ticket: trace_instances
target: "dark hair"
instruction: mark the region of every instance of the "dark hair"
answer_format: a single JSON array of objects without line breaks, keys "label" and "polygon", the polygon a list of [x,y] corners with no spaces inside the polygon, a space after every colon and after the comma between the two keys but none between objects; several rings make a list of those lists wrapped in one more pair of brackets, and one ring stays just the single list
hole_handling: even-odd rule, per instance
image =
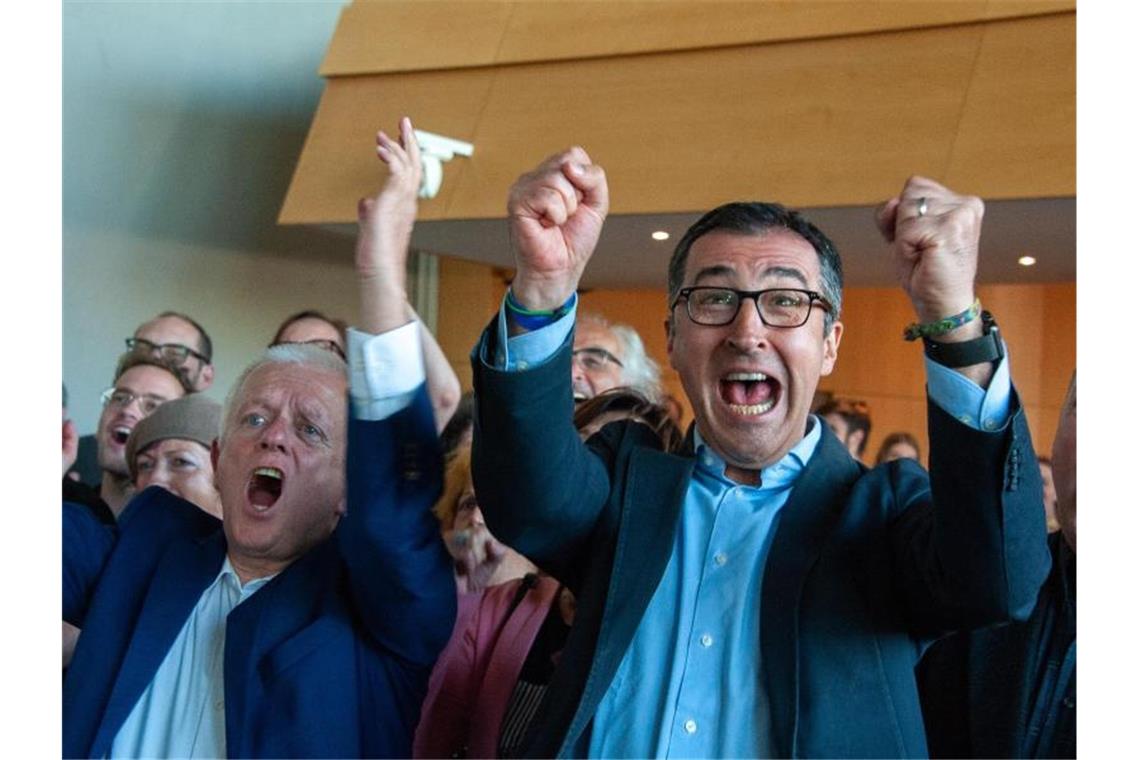
[{"label": "dark hair", "polygon": [[[868,406],[865,402],[849,399],[833,398],[821,405],[814,413],[821,417],[831,414],[835,414],[841,417],[846,422],[848,435],[856,431],[862,431],[864,435],[858,447],[858,456],[862,456],[865,449],[871,427],[871,423]],[[908,435],[904,433],[900,435]]]},{"label": "dark hair", "polygon": [[895,445],[900,443],[904,443],[911,446],[919,457],[921,457],[921,450],[917,439],[912,435],[906,432],[900,431],[891,433],[883,440],[876,458],[875,464],[878,465],[882,463],[888,450]]},{"label": "dark hair", "polygon": [[343,346],[347,347],[347,323],[343,320],[330,317],[317,310],[310,309],[296,313],[288,317],[281,323],[269,345],[274,346],[281,342],[282,336],[286,329],[292,324],[302,319],[310,318],[322,320],[331,325],[337,330]]},{"label": "dark hair", "polygon": [[703,235],[719,230],[746,235],[761,235],[773,228],[782,228],[798,234],[810,243],[818,254],[821,272],[821,290],[832,309],[825,314],[824,328],[826,332],[841,314],[843,277],[841,260],[833,243],[826,235],[796,211],[789,210],[780,204],[756,202],[736,202],[722,205],[708,212],[690,227],[677,244],[669,265],[668,280],[668,297],[670,306],[674,303],[683,284],[688,255],[692,244]]},{"label": "dark hair", "polygon": [[677,451],[680,447],[684,437],[682,432],[664,405],[653,403],[639,392],[627,387],[608,389],[581,403],[576,407],[573,419],[574,425],[579,431],[604,414],[615,412],[625,413],[626,417],[645,424],[653,430],[660,440],[664,451],[669,452]]},{"label": "dark hair", "polygon": [[186,394],[194,393],[194,389],[190,382],[181,371],[179,367],[162,357],[157,357],[147,354],[140,354],[128,351],[119,357],[112,383],[117,382],[126,371],[138,366],[153,366],[165,370],[175,377]]},{"label": "dark hair", "polygon": [[474,416],[474,391],[468,391],[462,395],[453,414],[440,434],[440,444],[443,455],[448,458],[458,447],[465,433],[473,428]]},{"label": "dark hair", "polygon": [[171,311],[164,311],[157,315],[155,319],[170,317],[181,319],[194,327],[197,331],[199,335],[199,345],[197,349],[199,353],[206,357],[206,364],[211,363],[212,359],[212,341],[205,329],[195,320],[187,315],[179,312]]}]

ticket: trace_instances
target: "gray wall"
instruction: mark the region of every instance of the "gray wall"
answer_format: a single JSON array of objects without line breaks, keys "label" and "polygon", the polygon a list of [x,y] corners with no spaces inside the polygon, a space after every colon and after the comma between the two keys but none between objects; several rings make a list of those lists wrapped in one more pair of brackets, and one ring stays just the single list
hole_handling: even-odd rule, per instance
[{"label": "gray wall", "polygon": [[123,341],[141,321],[164,309],[182,310],[201,321],[214,339],[217,377],[210,395],[219,400],[245,363],[270,339],[278,322],[289,313],[312,306],[354,321],[358,309],[352,269],[352,238],[327,231],[277,227],[275,219],[324,83],[317,73],[343,2],[64,2],[63,15],[63,376],[71,395],[70,413],[82,433],[92,432],[98,418],[98,393],[108,385]]}]

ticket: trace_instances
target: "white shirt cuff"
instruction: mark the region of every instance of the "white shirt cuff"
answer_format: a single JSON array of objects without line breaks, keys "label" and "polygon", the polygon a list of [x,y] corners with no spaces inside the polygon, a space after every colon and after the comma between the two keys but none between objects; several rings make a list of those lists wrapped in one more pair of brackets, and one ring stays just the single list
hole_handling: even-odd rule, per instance
[{"label": "white shirt cuff", "polygon": [[419,322],[414,321],[379,335],[373,335],[352,328],[348,329],[348,346],[350,393],[354,418],[372,421],[383,420],[408,406],[418,388],[426,381]]}]

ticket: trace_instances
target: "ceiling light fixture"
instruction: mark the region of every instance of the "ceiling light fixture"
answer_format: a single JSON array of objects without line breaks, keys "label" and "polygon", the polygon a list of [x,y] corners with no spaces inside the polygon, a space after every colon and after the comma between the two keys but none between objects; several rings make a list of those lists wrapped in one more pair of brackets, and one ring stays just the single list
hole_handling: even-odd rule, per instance
[{"label": "ceiling light fixture", "polygon": [[1028,267],[1036,264],[1036,258],[1027,255],[1019,258],[1018,262],[1020,265]]},{"label": "ceiling light fixture", "polygon": [[661,230],[659,230],[652,233],[651,236],[654,240],[661,241],[667,240],[670,236],[668,232]]}]

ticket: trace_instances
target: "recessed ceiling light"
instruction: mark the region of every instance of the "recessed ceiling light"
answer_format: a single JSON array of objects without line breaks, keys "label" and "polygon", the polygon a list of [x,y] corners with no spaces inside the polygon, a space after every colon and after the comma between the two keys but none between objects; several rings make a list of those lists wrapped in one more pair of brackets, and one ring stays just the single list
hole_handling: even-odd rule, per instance
[{"label": "recessed ceiling light", "polygon": [[1027,255],[1019,258],[1018,262],[1020,265],[1028,267],[1036,264],[1036,258]]},{"label": "recessed ceiling light", "polygon": [[661,241],[667,240],[670,236],[668,232],[661,230],[659,230],[652,233],[651,236],[654,240]]}]

